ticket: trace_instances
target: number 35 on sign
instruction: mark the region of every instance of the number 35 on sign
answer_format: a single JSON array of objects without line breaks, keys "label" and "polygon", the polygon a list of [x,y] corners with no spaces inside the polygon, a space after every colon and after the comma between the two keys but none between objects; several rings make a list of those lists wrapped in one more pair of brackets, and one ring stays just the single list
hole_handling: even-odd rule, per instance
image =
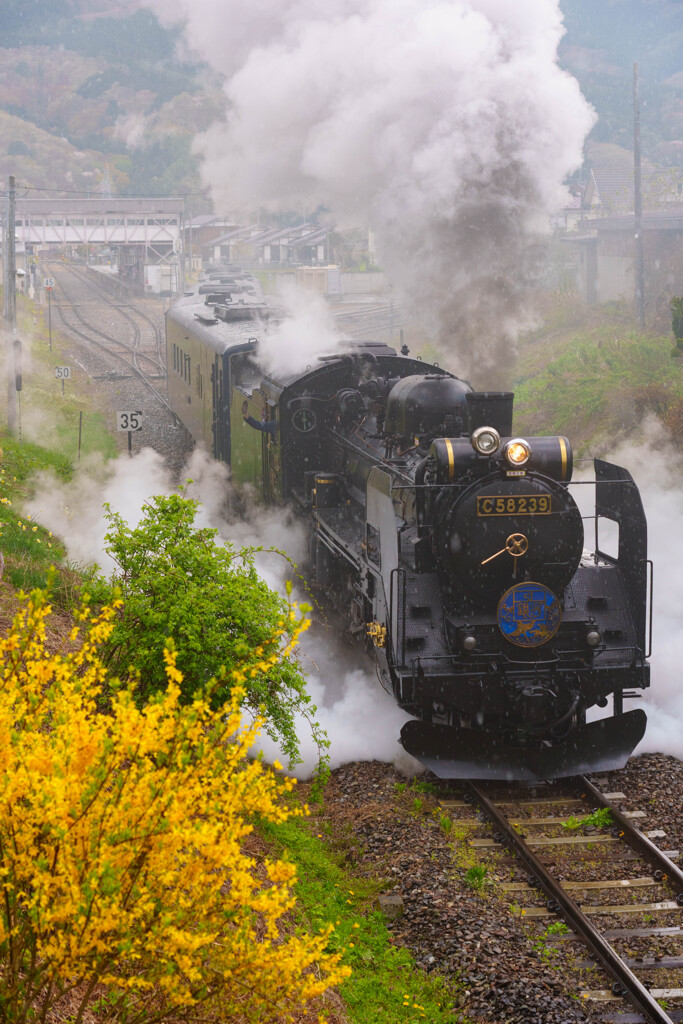
[{"label": "number 35 on sign", "polygon": [[117,427],[118,431],[130,432],[142,429],[142,411],[117,411]]}]

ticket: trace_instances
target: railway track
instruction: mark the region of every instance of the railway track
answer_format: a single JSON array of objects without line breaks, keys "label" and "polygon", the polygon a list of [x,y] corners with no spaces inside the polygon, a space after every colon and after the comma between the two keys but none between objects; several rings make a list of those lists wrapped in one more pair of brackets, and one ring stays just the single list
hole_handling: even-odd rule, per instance
[{"label": "railway track", "polygon": [[[572,952],[564,969],[572,974],[576,997],[586,1006],[592,1006],[594,1018],[619,1024],[636,1024],[643,1021],[661,1024],[683,1021],[683,872],[676,863],[680,851],[662,849],[651,840],[667,838],[662,830],[641,830],[645,817],[644,811],[628,812],[625,793],[603,793],[585,777],[531,788],[504,788],[494,784],[468,783],[459,799],[441,798],[441,808],[460,825],[481,833],[485,822],[494,834],[471,836],[469,845],[513,906],[542,948],[559,949],[580,940],[588,950],[588,957]],[[554,925],[550,932],[543,926],[563,920],[569,932]],[[469,814],[475,807],[480,810],[477,819]],[[632,1008],[624,1012],[623,1003],[628,1002]]]},{"label": "railway track", "polygon": [[[54,264],[46,263],[50,275],[56,279],[56,287],[51,300],[65,330],[103,353],[115,363],[120,365],[141,382],[157,403],[172,413],[166,397],[159,389],[156,382],[166,379],[166,369],[163,359],[161,329],[146,312],[133,303],[122,304],[116,301],[79,269],[64,263]],[[114,312],[121,322],[121,330],[104,330],[101,325],[102,307]],[[143,346],[143,330],[141,320],[146,333],[153,331],[153,344],[149,352]],[[84,285],[90,295],[95,294],[97,301],[85,300],[75,292],[81,291]],[[74,288],[64,282],[65,271],[71,276]]]},{"label": "railway track", "polygon": [[158,366],[162,376],[166,374],[165,357],[165,345],[163,331],[158,321],[148,314],[140,302],[129,300],[125,303],[118,302],[112,298],[105,288],[97,284],[93,276],[84,271],[80,267],[69,264],[68,268],[73,275],[82,282],[93,292],[99,295],[104,302],[112,306],[132,326],[138,348],[141,342],[142,332],[135,318],[142,321],[148,333],[152,333],[154,340],[154,357],[152,361]]},{"label": "railway track", "polygon": [[347,337],[359,340],[373,337],[379,333],[397,331],[404,325],[404,311],[402,306],[390,303],[380,303],[378,304],[369,304],[360,308],[349,311],[340,311],[336,313],[335,318],[338,327]]}]

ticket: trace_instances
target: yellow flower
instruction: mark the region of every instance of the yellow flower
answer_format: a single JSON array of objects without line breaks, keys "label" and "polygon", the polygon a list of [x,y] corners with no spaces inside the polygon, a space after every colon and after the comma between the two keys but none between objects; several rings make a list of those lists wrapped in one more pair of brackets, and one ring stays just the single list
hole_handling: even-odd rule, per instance
[{"label": "yellow flower", "polygon": [[[97,647],[110,636],[119,601],[95,615],[85,607],[76,615],[69,654],[53,654],[44,646],[49,607],[39,592],[26,600],[7,636],[0,639],[0,837],[12,829],[12,855],[0,863],[0,887],[13,904],[26,910],[22,933],[16,937],[18,964],[34,953],[41,963],[40,983],[55,996],[70,990],[74,976],[89,978],[123,997],[138,1017],[150,1000],[169,1017],[184,1017],[193,1008],[203,978],[211,974],[213,991],[201,1010],[228,1019],[263,1017],[277,1001],[301,1009],[350,975],[339,954],[326,953],[331,927],[318,935],[282,933],[281,919],[295,907],[293,864],[267,859],[264,875],[243,847],[255,815],[277,823],[306,810],[283,800],[294,782],[246,759],[259,727],[240,721],[240,688],[216,711],[200,698],[188,705],[180,704],[181,677],[174,652],[165,652],[167,690],[141,710],[135,702],[134,686],[108,690],[108,714],[98,712],[99,695],[108,678]],[[6,941],[0,914],[0,943]]]}]

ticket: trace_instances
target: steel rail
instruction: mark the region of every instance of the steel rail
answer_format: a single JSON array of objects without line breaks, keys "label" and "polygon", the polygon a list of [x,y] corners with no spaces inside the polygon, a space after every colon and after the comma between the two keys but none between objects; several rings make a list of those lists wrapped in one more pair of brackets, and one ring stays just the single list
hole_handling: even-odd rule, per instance
[{"label": "steel rail", "polygon": [[[143,357],[157,364],[164,373],[166,368],[161,355],[161,332],[158,325],[151,316],[134,301],[130,300],[126,303],[118,303],[112,300],[111,296],[104,288],[85,272],[71,264],[65,264],[68,270],[75,275],[77,279],[88,285],[92,289],[102,296],[104,301],[120,312],[129,322],[133,323],[132,319],[125,310],[132,310],[139,317],[147,322],[154,332],[155,337],[156,359],[152,359],[143,353]],[[135,330],[139,330],[138,326],[134,325]]]},{"label": "steel rail", "polygon": [[645,835],[586,778],[581,776],[581,785],[591,802],[602,808],[609,810],[620,831],[624,834],[625,841],[646,861],[657,871],[661,872],[678,896],[677,902],[683,906],[683,870],[675,864]]},{"label": "steel rail", "polygon": [[[79,317],[89,333],[87,334],[73,324],[68,322],[65,316],[64,311],[59,301],[55,299],[54,303],[66,329],[86,342],[99,348],[111,358],[122,362],[128,370],[135,374],[156,399],[161,404],[175,417],[175,413],[168,402],[163,396],[152,384],[145,373],[140,369],[123,353],[114,351],[108,346],[97,340],[96,335],[103,337],[108,341],[112,341],[108,335],[90,324],[84,318]],[[116,343],[130,352],[130,348],[117,341]]]},{"label": "steel rail", "polygon": [[166,370],[162,363],[154,357],[139,351],[141,336],[140,328],[131,315],[126,312],[126,308],[114,303],[105,293],[86,277],[76,274],[71,266],[64,266],[80,281],[88,286],[89,290],[98,293],[103,296],[103,302],[117,311],[133,328],[134,336],[132,345],[117,338],[100,328],[96,328],[80,313],[79,304],[72,301],[61,280],[59,285],[76,318],[81,322],[86,329],[95,333],[130,353],[133,368],[141,374],[145,372],[139,365],[138,358],[142,359],[161,371],[165,376]]},{"label": "steel rail", "polygon": [[672,1020],[637,977],[626,965],[613,948],[596,929],[588,918],[536,856],[496,806],[474,782],[467,782],[473,798],[523,864],[531,878],[535,879],[548,896],[550,909],[553,904],[571,926],[575,933],[581,937],[596,959],[615,982],[614,991],[629,999],[651,1024],[672,1024]]}]

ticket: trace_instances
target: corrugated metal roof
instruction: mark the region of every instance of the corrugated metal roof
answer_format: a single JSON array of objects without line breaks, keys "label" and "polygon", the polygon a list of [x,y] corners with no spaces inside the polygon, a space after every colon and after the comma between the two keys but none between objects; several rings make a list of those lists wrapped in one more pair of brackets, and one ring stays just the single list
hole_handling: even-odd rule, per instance
[{"label": "corrugated metal roof", "polygon": [[[583,204],[585,208],[598,207],[617,213],[622,212],[632,212],[634,207],[634,168],[624,168],[618,169],[594,167],[584,194]],[[644,169],[642,173],[642,194],[644,207],[661,207],[677,201],[680,194],[679,185],[683,190],[683,171],[677,167],[660,168]]]}]

